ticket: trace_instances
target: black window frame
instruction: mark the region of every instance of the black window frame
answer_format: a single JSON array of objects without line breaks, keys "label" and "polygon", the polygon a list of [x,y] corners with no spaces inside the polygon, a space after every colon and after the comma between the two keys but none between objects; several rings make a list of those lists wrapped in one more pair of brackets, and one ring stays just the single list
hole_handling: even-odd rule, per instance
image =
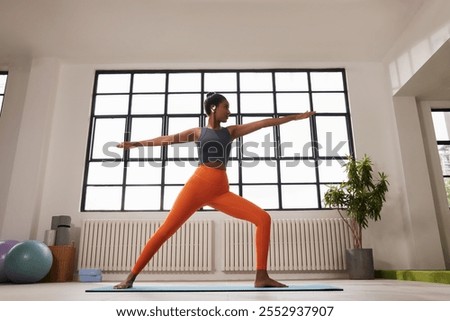
[{"label": "black window frame", "polygon": [[[158,118],[162,120],[161,135],[167,135],[169,131],[168,125],[170,117],[199,117],[198,126],[204,126],[207,118],[203,111],[202,98],[198,108],[198,114],[184,114],[168,115],[168,94],[179,94],[179,92],[168,92],[169,74],[190,73],[200,73],[202,81],[200,92],[194,92],[202,97],[206,95],[204,88],[204,76],[208,73],[236,73],[237,91],[220,91],[226,97],[230,94],[236,94],[237,100],[236,124],[241,124],[244,117],[277,117],[284,116],[290,113],[278,113],[276,95],[275,73],[295,72],[308,73],[308,90],[303,92],[309,95],[310,105],[313,110],[313,93],[334,93],[338,91],[311,91],[311,73],[323,73],[338,72],[342,73],[343,89],[337,92],[344,93],[345,101],[345,112],[318,112],[315,117],[308,119],[310,126],[312,156],[300,156],[280,157],[280,126],[273,127],[273,133],[276,143],[274,156],[251,158],[245,157],[242,152],[242,138],[236,139],[236,155],[229,160],[239,162],[238,171],[238,183],[230,183],[231,187],[237,187],[238,193],[242,196],[244,186],[272,185],[277,187],[279,208],[264,208],[271,211],[290,211],[321,210],[326,209],[321,200],[326,186],[342,183],[338,181],[321,181],[318,164],[322,162],[333,161],[345,162],[348,156],[354,156],[354,147],[346,73],[345,68],[285,68],[281,69],[193,69],[171,70],[96,70],[93,90],[88,140],[86,152],[85,167],[80,210],[84,212],[163,212],[168,211],[170,207],[165,207],[164,200],[166,187],[182,187],[185,182],[170,184],[165,181],[166,164],[170,161],[187,161],[191,163],[197,162],[197,158],[168,158],[168,147],[162,147],[161,155],[157,157],[140,159],[140,161],[153,161],[162,163],[161,184],[126,184],[128,162],[138,160],[130,158],[130,152],[125,150],[122,158],[94,159],[92,155],[93,140],[95,133],[95,123],[101,119],[121,118],[125,120],[125,130],[123,140],[130,140],[132,119],[141,117],[146,118]],[[109,187],[118,187],[122,189],[120,209],[86,209],[86,198],[87,188],[97,184],[88,184],[89,166],[90,162],[124,162],[122,184],[101,184],[97,186]],[[96,97],[103,94],[97,93],[97,88],[99,75],[107,75],[110,74],[131,74],[129,93],[124,94],[129,96],[128,111],[126,115],[115,116],[107,115],[95,115],[95,107]],[[133,83],[134,75],[151,73],[165,74],[166,87],[164,92],[139,94],[156,94],[165,95],[164,114],[157,114],[131,115],[131,103],[133,95]],[[262,93],[273,94],[274,113],[242,113],[240,109],[240,95],[245,92],[240,90],[239,75],[242,73],[272,73],[273,87],[271,91],[256,91],[260,94]],[[336,156],[324,156],[319,154],[317,127],[316,119],[322,117],[342,117],[345,122],[349,155]],[[134,186],[161,186],[160,205],[158,209],[125,209],[125,197],[126,187]],[[275,161],[277,165],[277,183],[243,183],[242,176],[242,161]],[[315,186],[318,206],[305,208],[283,208],[282,187],[291,185]],[[315,164],[314,167],[316,179],[315,183],[307,182],[288,183],[281,182],[280,167],[280,161],[309,161]],[[283,91],[283,93],[297,93],[300,91]],[[204,208],[199,211],[207,211],[212,210]],[[116,93],[122,95],[125,93]]]}]

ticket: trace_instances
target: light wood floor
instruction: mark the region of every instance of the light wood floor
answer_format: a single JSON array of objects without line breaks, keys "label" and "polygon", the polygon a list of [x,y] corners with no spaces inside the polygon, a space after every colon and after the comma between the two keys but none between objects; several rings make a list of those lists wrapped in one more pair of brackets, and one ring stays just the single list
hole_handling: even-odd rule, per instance
[{"label": "light wood floor", "polygon": [[[4,283],[0,285],[0,301],[11,301],[300,301],[427,301],[450,301],[450,285],[424,282],[376,279],[374,280],[312,280],[292,281],[286,282],[291,285],[326,284],[343,288],[343,291],[311,292],[257,292],[199,293],[86,293],[85,290],[103,286],[115,284],[111,282],[91,283],[69,282],[59,283],[13,284]],[[178,285],[182,284],[191,285],[196,284],[192,282],[161,283],[137,282],[136,285],[149,285],[153,284],[162,285]],[[223,284],[240,284],[251,285],[251,282],[239,281],[235,282],[197,282],[197,283],[214,285]]]}]

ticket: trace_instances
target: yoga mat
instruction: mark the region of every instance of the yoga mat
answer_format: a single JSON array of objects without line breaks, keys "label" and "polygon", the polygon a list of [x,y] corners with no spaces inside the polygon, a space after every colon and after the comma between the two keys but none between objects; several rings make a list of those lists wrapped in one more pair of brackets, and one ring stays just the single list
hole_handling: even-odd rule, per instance
[{"label": "yoga mat", "polygon": [[320,284],[309,284],[307,285],[292,285],[287,287],[277,288],[256,288],[252,286],[238,285],[212,285],[208,286],[202,285],[197,285],[161,286],[152,285],[146,286],[142,285],[138,285],[128,289],[114,289],[113,285],[89,289],[85,292],[278,292],[301,291],[343,291],[343,289],[338,287]]}]

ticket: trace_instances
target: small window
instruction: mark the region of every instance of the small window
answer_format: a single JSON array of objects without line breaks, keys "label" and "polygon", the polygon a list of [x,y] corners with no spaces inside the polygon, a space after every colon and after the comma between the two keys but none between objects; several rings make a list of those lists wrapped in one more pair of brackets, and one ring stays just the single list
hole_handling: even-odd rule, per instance
[{"label": "small window", "polygon": [[5,72],[0,72],[0,116],[1,116],[3,104],[6,88],[8,74]]},{"label": "small window", "polygon": [[447,195],[447,199],[450,206],[450,109],[432,109],[432,117],[437,144],[438,151],[440,159],[441,166],[443,178]]}]

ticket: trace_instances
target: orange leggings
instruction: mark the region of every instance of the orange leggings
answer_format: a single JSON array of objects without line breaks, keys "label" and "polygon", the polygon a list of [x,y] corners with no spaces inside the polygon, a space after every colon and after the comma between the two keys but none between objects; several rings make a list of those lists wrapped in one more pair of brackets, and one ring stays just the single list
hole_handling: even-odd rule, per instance
[{"label": "orange leggings", "polygon": [[200,208],[207,205],[234,217],[248,221],[256,225],[256,266],[258,270],[266,269],[270,238],[271,219],[268,213],[254,204],[243,198],[229,191],[229,186],[226,171],[201,165],[196,170],[192,176],[187,182],[175,201],[172,208],[164,222],[148,241],[131,272],[137,276],[162,245],[166,241]]}]

